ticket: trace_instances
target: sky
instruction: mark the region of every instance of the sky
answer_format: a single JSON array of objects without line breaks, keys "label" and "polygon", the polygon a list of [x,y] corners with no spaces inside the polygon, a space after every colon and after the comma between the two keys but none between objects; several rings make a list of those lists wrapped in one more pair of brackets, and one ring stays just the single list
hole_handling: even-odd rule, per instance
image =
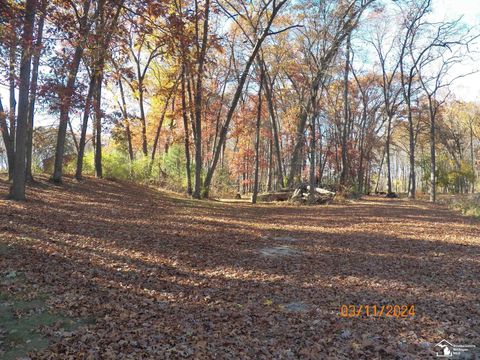
[{"label": "sky", "polygon": [[[432,17],[435,21],[456,19],[461,16],[463,21],[469,25],[477,27],[477,34],[480,29],[480,3],[476,0],[433,0],[433,12]],[[453,84],[452,89],[457,100],[472,101],[480,101],[480,71],[458,80]],[[471,56],[477,61],[466,61],[458,66],[456,70],[457,75],[464,74],[474,71],[480,70],[480,38],[477,44],[470,50],[477,51]]]},{"label": "sky", "polygon": [[[432,0],[432,8],[431,21],[452,20],[462,16],[463,21],[469,25],[477,27],[480,33],[480,5],[478,0]],[[452,85],[452,92],[457,100],[470,101],[476,101],[480,102],[480,71],[458,80]],[[465,61],[457,66],[451,75],[456,76],[478,70],[480,69],[480,38],[477,45],[472,48],[476,52],[472,55],[476,61]],[[0,85],[0,94],[4,107],[8,107],[8,89]],[[42,125],[51,125],[53,118],[40,116],[37,118]]]}]

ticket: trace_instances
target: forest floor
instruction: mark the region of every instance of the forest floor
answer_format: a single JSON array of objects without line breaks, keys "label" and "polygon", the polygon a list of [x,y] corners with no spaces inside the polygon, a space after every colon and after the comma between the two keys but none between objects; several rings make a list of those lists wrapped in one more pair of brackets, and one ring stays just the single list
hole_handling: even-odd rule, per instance
[{"label": "forest floor", "polygon": [[[28,189],[28,201],[20,204],[0,199],[0,358],[9,359],[30,351],[30,358],[139,359],[189,358],[210,359],[412,359],[435,357],[436,343],[445,338],[453,344],[480,344],[480,221],[425,202],[370,197],[350,203],[324,206],[256,205],[193,200],[135,185],[90,179],[80,184],[68,179],[63,186],[56,186],[43,180]],[[377,313],[366,315],[366,308],[360,309],[359,316],[341,317],[341,305],[377,305]],[[387,305],[414,306],[415,311],[387,317]],[[7,194],[7,183],[0,181],[0,195]]]}]

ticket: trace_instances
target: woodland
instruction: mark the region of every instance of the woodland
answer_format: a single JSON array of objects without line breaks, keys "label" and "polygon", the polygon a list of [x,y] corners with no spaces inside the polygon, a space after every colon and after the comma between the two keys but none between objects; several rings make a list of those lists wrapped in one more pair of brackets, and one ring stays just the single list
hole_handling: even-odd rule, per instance
[{"label": "woodland", "polygon": [[454,344],[474,344],[480,349],[479,267],[480,243],[480,102],[466,99],[457,84],[474,83],[480,56],[480,26],[461,16],[438,15],[438,0],[0,0],[0,359],[179,359],[412,359],[433,357],[445,348],[436,346],[443,338]]}]

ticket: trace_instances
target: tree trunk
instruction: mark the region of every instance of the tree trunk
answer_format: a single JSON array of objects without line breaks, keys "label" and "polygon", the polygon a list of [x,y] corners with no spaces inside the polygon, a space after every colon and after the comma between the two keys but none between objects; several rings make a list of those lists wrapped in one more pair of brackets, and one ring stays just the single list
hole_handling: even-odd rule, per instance
[{"label": "tree trunk", "polygon": [[472,193],[475,193],[475,183],[476,179],[475,164],[474,147],[473,140],[473,124],[471,120],[470,123],[470,148],[471,164],[473,177],[472,186]]},{"label": "tree trunk", "polygon": [[273,141],[271,138],[269,142],[268,153],[268,165],[267,180],[266,189],[268,193],[272,190],[272,186],[273,166]]},{"label": "tree trunk", "polygon": [[198,53],[198,58],[197,77],[194,99],[195,137],[194,141],[195,153],[195,182],[193,194],[193,198],[200,199],[201,195],[202,181],[201,175],[202,169],[202,131],[201,127],[202,121],[201,117],[203,94],[203,84],[204,68],[208,38],[210,6],[210,0],[205,1],[204,19],[203,26],[202,43],[200,48],[198,48],[198,31],[197,34],[197,49],[200,49]]},{"label": "tree trunk", "polygon": [[295,145],[292,153],[291,162],[291,167],[289,175],[287,181],[287,187],[292,187],[295,181],[295,177],[300,173],[300,169],[301,165],[300,162],[300,157],[301,151],[304,145],[304,132],[307,120],[308,114],[310,110],[305,110],[301,113],[299,122],[297,125],[295,140]]},{"label": "tree trunk", "polygon": [[85,107],[82,124],[79,145],[75,178],[79,181],[82,181],[83,161],[86,143],[86,135],[88,127],[88,121],[90,114],[92,100],[93,94],[95,87],[95,79],[96,77],[94,73],[91,76],[88,93],[86,98]]},{"label": "tree trunk", "polygon": [[409,103],[407,104],[408,112],[409,134],[409,150],[410,154],[409,155],[410,164],[409,187],[409,192],[408,196],[414,199],[416,194],[416,185],[415,162],[415,139],[414,130],[413,117],[411,107]]},{"label": "tree trunk", "polygon": [[359,157],[358,180],[358,192],[363,195],[364,191],[364,172],[365,174],[364,166],[365,158],[364,160],[365,152],[364,146],[365,140],[365,131],[367,120],[367,104],[364,100],[363,105],[362,118],[360,135],[359,150]]},{"label": "tree trunk", "polygon": [[26,139],[28,123],[28,110],[31,64],[32,51],[33,47],[32,41],[36,7],[36,0],[26,0],[25,13],[22,38],[22,52],[19,77],[20,81],[19,88],[19,105],[16,130],[15,155],[13,174],[12,178],[13,182],[10,191],[10,198],[14,200],[25,200],[25,191]]},{"label": "tree trunk", "polygon": [[310,132],[311,130],[310,139],[310,170],[309,174],[310,180],[309,178],[310,186],[310,195],[313,197],[315,193],[316,183],[315,169],[316,161],[316,127],[315,123],[316,121],[316,117],[315,114],[312,118],[310,126]]},{"label": "tree trunk", "polygon": [[264,70],[262,66],[260,69],[261,73],[260,74],[260,81],[258,93],[258,103],[256,124],[255,143],[255,158],[254,181],[254,185],[252,197],[252,204],[256,204],[258,192],[259,174],[259,155],[260,133],[261,118],[262,102],[262,89],[264,81]]},{"label": "tree trunk", "polygon": [[74,143],[75,149],[78,155],[79,150],[79,146],[74,130],[71,122],[69,118],[68,125],[70,132],[70,134]]},{"label": "tree trunk", "polygon": [[95,160],[95,175],[98,179],[103,177],[102,162],[102,144],[101,140],[102,126],[101,94],[102,90],[105,62],[105,61],[112,36],[117,26],[118,18],[123,7],[124,0],[121,0],[116,3],[117,8],[113,17],[108,23],[108,29],[106,26],[107,22],[104,9],[105,4],[105,0],[98,0],[96,24],[96,34],[98,38],[94,54],[94,59],[95,59],[93,71],[96,77],[93,104],[95,116]]},{"label": "tree trunk", "polygon": [[[83,53],[84,47],[83,40],[82,43],[77,46],[69,69],[66,87],[63,90],[63,94],[61,94],[60,118],[55,155],[54,173],[52,179],[55,183],[60,183],[62,179],[63,167],[63,161],[67,127],[69,118],[69,113],[77,75]],[[90,6],[90,1],[85,1],[80,26],[81,32],[80,36],[85,37],[87,32],[87,26],[88,14]]]},{"label": "tree trunk", "polygon": [[322,156],[323,153],[322,136],[321,124],[319,124],[319,144],[318,165],[318,183],[322,185],[324,170],[327,162],[326,157],[327,156]]},{"label": "tree trunk", "polygon": [[10,180],[13,174],[14,160],[14,146],[13,139],[10,133],[6,119],[6,114],[4,110],[3,105],[0,97],[0,127],[2,134],[3,139],[6,150],[8,166],[9,178]]},{"label": "tree trunk", "polygon": [[133,162],[134,160],[134,155],[132,141],[132,137],[131,132],[129,119],[127,117],[125,120],[125,133],[127,141],[128,150],[130,162]]},{"label": "tree trunk", "polygon": [[75,82],[83,51],[82,47],[78,46],[75,51],[75,53],[71,64],[66,87],[65,86],[64,93],[61,97],[60,121],[59,125],[55,157],[54,173],[52,180],[57,183],[61,183],[63,172],[63,160],[67,129],[69,118],[69,112],[74,89]]},{"label": "tree trunk", "polygon": [[[430,147],[431,163],[430,186],[430,202],[436,202],[436,162],[435,139],[435,114],[430,107]],[[432,100],[430,98],[429,100],[430,104]]]},{"label": "tree trunk", "polygon": [[391,134],[391,123],[392,119],[391,115],[387,115],[388,119],[387,120],[387,132],[385,152],[386,156],[387,170],[387,193],[390,194],[393,192],[392,187],[391,166],[390,150]]},{"label": "tree trunk", "polygon": [[347,184],[349,170],[348,167],[348,162],[347,145],[348,135],[349,111],[348,96],[349,86],[348,81],[350,66],[350,34],[347,38],[346,53],[346,57],[344,77],[344,120],[342,132],[341,152],[342,160],[342,169],[340,179],[340,184],[344,186]]},{"label": "tree trunk", "polygon": [[185,136],[184,140],[185,150],[186,166],[187,188],[187,194],[191,195],[192,193],[191,171],[190,164],[191,163],[190,156],[190,148],[189,137],[190,139],[188,124],[187,105],[185,91],[186,93],[185,78],[185,72],[186,67],[184,64],[181,79],[181,92],[182,110],[182,114],[184,129]]},{"label": "tree trunk", "polygon": [[168,109],[169,103],[172,98],[172,97],[176,91],[178,83],[178,79],[172,88],[169,92],[163,108],[162,111],[160,120],[158,125],[157,127],[151,155],[150,170],[152,166],[154,161],[157,148],[159,140],[161,129]]},{"label": "tree trunk", "polygon": [[281,151],[280,147],[279,134],[275,113],[274,103],[273,98],[273,84],[269,76],[264,62],[261,59],[259,62],[265,73],[265,93],[269,111],[273,135],[273,140],[275,147],[275,153],[277,169],[277,183],[282,189],[284,186],[284,178],[282,166]]},{"label": "tree trunk", "polygon": [[30,93],[28,119],[26,154],[26,181],[33,181],[32,166],[33,138],[34,115],[39,67],[42,47],[43,35],[43,31],[46,14],[46,1],[43,1],[40,10],[41,12],[37,27],[37,37],[35,47],[35,52],[33,58],[33,62],[32,75],[30,87]]},{"label": "tree trunk", "polygon": [[[15,147],[16,113],[16,106],[17,104],[15,96],[15,81],[16,73],[15,75],[16,57],[16,48],[17,50],[16,37],[9,51],[9,107],[10,105],[9,113],[9,132],[13,148]],[[13,174],[13,162],[12,166],[9,170],[9,178],[11,178]]]},{"label": "tree trunk", "polygon": [[122,103],[121,104],[121,109],[124,122],[127,142],[129,157],[129,158],[131,162],[134,160],[134,156],[132,142],[130,127],[125,97],[123,86],[122,82],[120,77],[118,82],[121,98]]},{"label": "tree trunk", "polygon": [[375,187],[375,193],[379,192],[378,191],[381,175],[383,165],[385,156],[385,151],[382,155],[382,157],[378,173],[376,186]]},{"label": "tree trunk", "polygon": [[103,63],[98,71],[98,77],[96,81],[95,88],[94,100],[93,104],[94,106],[95,120],[96,136],[95,159],[94,158],[95,166],[95,175],[98,179],[103,177],[102,161],[102,143],[101,139],[102,125],[101,95],[102,90],[103,74]]},{"label": "tree trunk", "polygon": [[[141,79],[139,82],[139,102],[140,114],[140,118],[142,129],[142,150],[144,157],[148,156],[147,142],[146,131],[147,133],[146,126],[146,120],[144,108],[144,97],[143,82]],[[152,155],[154,152],[153,150]]]}]

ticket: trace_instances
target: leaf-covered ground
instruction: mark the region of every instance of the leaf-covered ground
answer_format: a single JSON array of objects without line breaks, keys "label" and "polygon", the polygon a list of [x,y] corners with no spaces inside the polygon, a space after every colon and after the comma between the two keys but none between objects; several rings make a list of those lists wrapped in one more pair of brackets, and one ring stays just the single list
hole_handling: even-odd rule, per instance
[{"label": "leaf-covered ground", "polygon": [[[70,330],[58,323],[41,325],[37,330],[49,340],[49,347],[30,353],[30,358],[143,359],[183,358],[210,359],[410,359],[434,357],[434,344],[445,338],[456,344],[480,344],[480,222],[428,203],[369,198],[349,204],[310,207],[193,201],[145,188],[113,182],[90,179],[81,185],[69,180],[61,187],[43,181],[29,189],[27,203],[0,202],[0,299],[44,299],[50,313],[72,319],[82,319],[83,325]],[[341,304],[415,305],[414,317],[367,317],[341,318]],[[0,322],[0,355],[8,350],[7,331]],[[0,193],[7,194],[7,183],[1,182]]]}]

